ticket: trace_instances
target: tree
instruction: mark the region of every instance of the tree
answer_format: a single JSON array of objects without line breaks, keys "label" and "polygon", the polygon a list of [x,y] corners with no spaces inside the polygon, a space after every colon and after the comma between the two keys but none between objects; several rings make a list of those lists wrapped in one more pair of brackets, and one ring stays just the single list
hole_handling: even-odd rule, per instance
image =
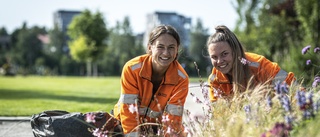
[{"label": "tree", "polygon": [[[306,1],[302,0],[295,0],[295,4],[294,6],[297,14],[297,18],[300,24],[299,29],[300,34],[302,38],[300,47],[297,49],[300,49],[300,53],[302,48],[308,45],[309,45],[313,48],[312,49],[316,47],[320,47],[320,1],[318,0],[310,0]],[[313,64],[318,65],[319,59],[317,54],[314,53],[312,54],[305,55],[297,54],[301,56],[295,56],[296,60],[300,59],[299,64],[297,67],[298,69],[302,70],[303,74],[304,77],[307,82],[309,82],[313,80],[315,75],[320,75],[320,68],[318,67],[313,67]],[[306,65],[305,62],[309,59],[312,61],[311,65]]]},{"label": "tree", "polygon": [[[106,27],[106,23],[104,22],[102,14],[98,11],[96,14],[92,14],[89,10],[85,10],[85,11],[75,17],[72,21],[68,27],[68,31],[67,32],[71,39],[70,43],[69,41],[70,47],[71,57],[75,60],[81,62],[86,62],[87,64],[87,76],[91,76],[92,70],[92,63],[94,67],[93,72],[96,77],[98,72],[97,68],[99,68],[95,65],[98,58],[100,57],[107,45],[104,42],[108,36],[108,32]],[[75,44],[84,44],[82,45],[73,45]],[[88,51],[83,51],[84,49],[88,49]],[[75,49],[77,48],[82,48],[80,49]],[[81,53],[76,53],[76,52],[80,52]]]},{"label": "tree", "polygon": [[29,29],[26,24],[27,23],[24,23],[22,28],[15,31],[13,36],[13,40],[12,40],[14,44],[12,47],[11,54],[12,62],[17,65],[21,68],[21,73],[25,74],[34,73],[35,73],[37,68],[36,68],[35,64],[37,59],[42,57],[43,55],[43,46],[41,41],[39,40],[38,35],[41,34],[47,34],[45,28],[40,28],[37,26],[35,26]]},{"label": "tree", "polygon": [[108,50],[107,51],[105,59],[106,58],[110,58],[109,66],[112,67],[113,73],[117,75],[121,75],[122,66],[130,59],[138,55],[141,55],[144,51],[143,46],[142,48],[141,42],[136,42],[135,36],[133,35],[132,30],[130,25],[130,21],[129,17],[125,17],[123,22],[117,22],[116,26],[112,29],[112,32],[110,36],[110,45]]},{"label": "tree", "polygon": [[9,50],[10,46],[10,37],[5,28],[3,27],[4,28],[0,28],[0,69],[2,66],[3,65],[7,63],[10,63],[8,62],[7,61],[8,56],[7,53],[8,53],[10,49]]},{"label": "tree", "polygon": [[[315,0],[306,1],[302,0],[284,0],[280,1],[268,0],[259,1],[255,0],[237,0],[236,8],[240,17],[240,18],[235,31],[239,37],[240,40],[249,51],[258,53],[264,55],[269,59],[278,63],[283,69],[294,72],[297,77],[303,77],[310,80],[310,74],[305,73],[311,68],[305,64],[306,57],[301,54],[301,49],[307,45],[311,45],[314,47],[319,44],[319,31],[313,31],[315,30],[319,30],[320,25],[319,16],[319,1]],[[243,8],[248,7],[250,8]]]},{"label": "tree", "polygon": [[56,70],[59,75],[61,72],[62,67],[66,67],[68,66],[63,66],[59,65],[62,58],[62,56],[66,56],[65,52],[63,50],[63,44],[64,36],[63,32],[58,29],[57,25],[54,25],[54,28],[51,30],[49,32],[50,43],[44,48],[44,53],[47,59],[46,64],[51,68],[54,70]]}]

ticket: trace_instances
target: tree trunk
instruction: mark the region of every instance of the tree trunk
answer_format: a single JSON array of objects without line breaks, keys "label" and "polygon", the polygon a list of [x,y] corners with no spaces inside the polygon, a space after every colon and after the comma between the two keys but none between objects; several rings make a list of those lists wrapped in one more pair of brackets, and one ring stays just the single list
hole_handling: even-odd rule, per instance
[{"label": "tree trunk", "polygon": [[96,77],[98,76],[98,66],[96,62],[94,62],[92,63],[93,69],[93,76]]},{"label": "tree trunk", "polygon": [[87,71],[87,75],[88,77],[92,76],[92,62],[91,61],[87,61],[86,63]]}]

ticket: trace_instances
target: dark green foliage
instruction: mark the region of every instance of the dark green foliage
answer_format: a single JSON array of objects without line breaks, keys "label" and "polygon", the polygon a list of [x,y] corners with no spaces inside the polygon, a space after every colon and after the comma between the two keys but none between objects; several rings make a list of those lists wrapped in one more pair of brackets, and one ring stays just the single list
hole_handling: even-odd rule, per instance
[{"label": "dark green foliage", "polygon": [[194,62],[196,62],[197,65],[201,75],[206,77],[209,75],[207,71],[207,68],[211,68],[211,64],[207,52],[206,42],[209,35],[208,34],[207,29],[203,27],[201,19],[198,19],[196,24],[192,29],[191,33],[190,40],[191,43],[188,51],[190,51],[187,53],[190,53],[190,59],[187,64],[187,67],[192,69],[187,71],[189,75],[194,76],[198,76],[198,73],[196,69],[195,70],[195,66]]},{"label": "dark green foliage", "polygon": [[315,73],[310,67],[305,64],[306,60],[311,57],[307,58],[301,54],[301,49],[309,44],[313,47],[319,46],[319,37],[318,37],[320,23],[319,18],[319,5],[316,0],[307,1],[299,0],[292,1],[292,0],[279,1],[267,0],[260,1],[252,0],[237,0],[236,9],[240,17],[235,31],[242,43],[249,52],[255,52],[264,55],[269,59],[278,63],[285,70],[294,72],[297,77],[304,77],[306,81],[310,81],[312,78],[310,74]]},{"label": "dark green foliage", "polygon": [[110,74],[110,70],[111,71],[113,75],[120,75],[121,73],[122,67],[126,62],[132,58],[145,53],[142,46],[141,42],[137,42],[131,28],[130,23],[129,17],[125,17],[123,22],[117,22],[117,23],[114,29],[112,29],[110,36],[110,40],[109,42],[110,44],[103,57],[104,62],[100,62],[108,66],[108,67],[109,68],[105,67],[106,71]]},{"label": "dark green foliage", "polygon": [[68,28],[68,34],[71,39],[69,43],[70,54],[72,58],[76,61],[83,63],[83,62],[87,63],[86,73],[88,77],[92,75],[97,76],[98,71],[96,66],[95,65],[98,59],[103,53],[104,49],[107,46],[105,42],[108,36],[108,32],[106,26],[106,24],[101,13],[97,12],[96,14],[92,14],[89,10],[85,10],[79,15],[78,15],[73,19]]}]

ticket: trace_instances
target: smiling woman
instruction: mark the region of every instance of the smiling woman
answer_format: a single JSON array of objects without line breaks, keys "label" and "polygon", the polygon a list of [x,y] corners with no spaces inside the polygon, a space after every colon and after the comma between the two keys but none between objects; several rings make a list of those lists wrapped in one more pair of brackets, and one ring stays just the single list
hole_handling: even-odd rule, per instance
[{"label": "smiling woman", "polygon": [[[187,74],[183,68],[177,60],[179,45],[180,47],[180,38],[178,33],[173,27],[166,25],[159,25],[153,29],[149,36],[148,47],[148,54],[142,55],[132,59],[125,64],[122,71],[121,82],[121,95],[118,102],[115,106],[114,111],[114,116],[121,121],[122,128],[126,136],[135,136],[142,135],[146,136],[155,135],[173,135],[184,136],[184,128],[182,124],[182,118],[184,106],[188,92],[189,79]],[[162,117],[167,117],[171,121],[162,121]],[[170,133],[164,132],[167,129],[171,129]]]},{"label": "smiling woman", "polygon": [[214,67],[210,76],[209,75],[208,83],[210,83],[210,89],[209,93],[211,102],[216,101],[220,97],[229,97],[233,94],[246,91],[248,88],[252,88],[258,85],[268,85],[274,84],[277,82],[284,82],[289,85],[295,80],[294,75],[292,72],[287,73],[286,71],[282,70],[278,64],[267,59],[264,56],[252,53],[246,52],[244,48],[239,41],[234,33],[229,30],[226,26],[220,25],[215,28],[216,32],[208,38],[207,45],[210,58],[211,62]]}]

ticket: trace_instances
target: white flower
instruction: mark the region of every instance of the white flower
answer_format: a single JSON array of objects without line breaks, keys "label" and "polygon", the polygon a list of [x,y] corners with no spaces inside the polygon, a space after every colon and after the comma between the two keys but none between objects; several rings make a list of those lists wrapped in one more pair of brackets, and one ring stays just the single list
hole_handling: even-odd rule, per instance
[{"label": "white flower", "polygon": [[129,110],[131,113],[138,112],[138,111],[134,104],[130,104],[129,106]]}]

